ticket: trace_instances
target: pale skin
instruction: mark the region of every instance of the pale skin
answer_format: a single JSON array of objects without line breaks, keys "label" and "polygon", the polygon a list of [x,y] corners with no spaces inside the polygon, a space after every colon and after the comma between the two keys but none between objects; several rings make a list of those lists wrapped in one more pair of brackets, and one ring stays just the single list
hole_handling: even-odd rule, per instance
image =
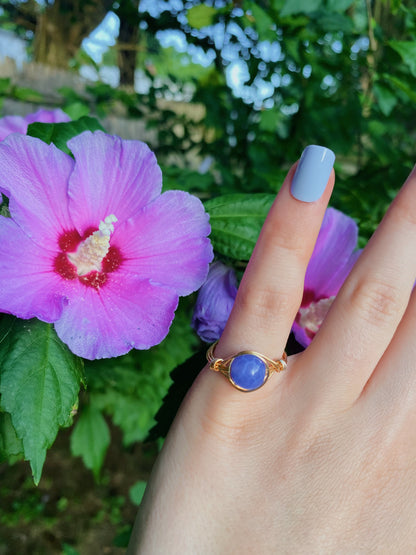
[{"label": "pale skin", "polygon": [[[224,377],[207,368],[202,372],[181,407],[156,464],[135,525],[128,554],[157,554],[228,555],[233,554],[416,553],[416,292],[412,292],[416,276],[416,173],[414,169],[350,274],[311,345],[301,354],[289,357],[287,370],[271,377],[264,386],[255,392],[243,393],[233,388]],[[223,358],[248,348],[280,359],[302,296],[304,275],[335,180],[332,174],[322,198],[312,203],[297,201],[289,192],[295,167],[291,169],[270,212],[240,286],[234,309],[215,353]]]}]

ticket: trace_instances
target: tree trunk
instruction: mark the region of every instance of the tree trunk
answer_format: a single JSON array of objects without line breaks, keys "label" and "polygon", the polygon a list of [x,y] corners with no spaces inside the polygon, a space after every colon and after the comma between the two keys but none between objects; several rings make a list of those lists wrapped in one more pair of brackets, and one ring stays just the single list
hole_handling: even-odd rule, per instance
[{"label": "tree trunk", "polygon": [[139,16],[138,11],[140,0],[121,0],[118,7],[115,11],[120,21],[120,29],[118,39],[118,65],[120,73],[120,86],[127,89],[134,90],[134,83],[139,37]]},{"label": "tree trunk", "polygon": [[68,68],[71,60],[76,54],[80,47],[83,39],[87,37],[101,22],[109,9],[111,9],[112,2],[108,0],[103,1],[93,0],[86,2],[82,0],[55,0],[54,4],[49,4],[38,15],[34,43],[34,61],[40,63],[60,68]]}]

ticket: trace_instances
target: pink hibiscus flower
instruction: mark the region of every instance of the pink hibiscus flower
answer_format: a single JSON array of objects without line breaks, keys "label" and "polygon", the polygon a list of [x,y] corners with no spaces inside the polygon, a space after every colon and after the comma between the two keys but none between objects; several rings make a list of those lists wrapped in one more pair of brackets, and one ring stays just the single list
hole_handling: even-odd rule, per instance
[{"label": "pink hibiscus flower", "polygon": [[292,328],[296,339],[303,347],[308,346],[319,329],[337,294],[361,252],[357,250],[358,228],[354,220],[343,213],[333,208],[327,208],[313,253],[308,266],[305,278],[303,299]]},{"label": "pink hibiscus flower", "polygon": [[48,123],[53,123],[68,122],[71,118],[64,112],[60,109],[49,110],[43,109],[39,109],[37,112],[29,114],[23,117],[21,116],[6,116],[0,119],[0,141],[4,140],[10,133],[17,133],[26,134],[28,125],[35,122]]},{"label": "pink hibiscus flower", "polygon": [[161,194],[162,176],[154,155],[146,145],[138,141],[125,141],[98,131],[94,133],[87,131],[67,142],[74,158],[35,138],[13,134],[0,144],[0,191],[9,197],[10,218],[0,217],[0,311],[13,314],[21,318],[36,318],[54,324],[58,336],[77,355],[90,359],[122,355],[132,348],[146,349],[160,342],[167,334],[180,296],[189,294],[199,288],[205,279],[212,256],[212,248],[207,235],[211,232],[207,216],[199,199],[181,191],[171,191]]}]

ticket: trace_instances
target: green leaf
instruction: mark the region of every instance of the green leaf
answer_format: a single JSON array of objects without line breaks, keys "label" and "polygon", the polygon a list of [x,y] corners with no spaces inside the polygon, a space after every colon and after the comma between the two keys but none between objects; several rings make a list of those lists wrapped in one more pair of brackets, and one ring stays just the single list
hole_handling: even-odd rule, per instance
[{"label": "green leaf", "polygon": [[289,16],[301,13],[310,13],[319,9],[323,4],[322,0],[286,0],[280,13],[281,17]]},{"label": "green leaf", "polygon": [[99,121],[92,117],[84,116],[77,120],[68,122],[51,124],[36,122],[29,125],[28,128],[27,134],[31,136],[36,137],[48,144],[53,143],[60,149],[70,155],[70,151],[67,145],[67,141],[73,137],[78,135],[83,132],[89,130],[89,131],[104,130]]},{"label": "green leaf", "polygon": [[16,99],[27,102],[41,102],[44,100],[41,94],[35,90],[30,88],[22,87],[16,87],[13,92]]},{"label": "green leaf", "polygon": [[129,496],[132,503],[138,506],[140,505],[146,488],[147,482],[142,480],[138,480],[129,490]]},{"label": "green leaf", "polygon": [[210,237],[216,252],[237,260],[248,260],[256,243],[262,226],[275,197],[270,194],[234,194],[221,196],[206,202],[205,207],[210,215],[211,233]]},{"label": "green leaf", "polygon": [[399,41],[393,40],[388,43],[395,51],[399,53],[402,58],[404,62],[409,68],[412,75],[416,77],[416,41]]},{"label": "green leaf", "polygon": [[77,422],[71,435],[71,453],[75,456],[81,456],[86,467],[92,471],[96,480],[98,480],[100,470],[102,466],[107,449],[110,443],[110,434],[108,426],[101,412],[91,405],[87,405],[83,410]]},{"label": "green leaf", "polygon": [[82,379],[83,360],[73,355],[69,350],[58,338],[51,324],[46,324],[37,320],[22,320],[9,316],[3,316],[0,325],[0,362],[1,366],[0,381],[1,404],[3,409],[11,415],[12,423],[18,437],[23,441],[25,459],[30,461],[35,484],[39,483],[47,449],[52,445],[60,427],[67,425],[72,416],[73,409],[76,405],[79,390]]},{"label": "green leaf", "polygon": [[9,78],[0,78],[0,95],[8,94],[10,89],[11,83],[11,79]]},{"label": "green leaf", "polygon": [[200,4],[189,9],[187,13],[187,17],[189,25],[194,28],[199,29],[211,25],[214,21],[215,17],[218,12],[216,8],[202,4]]},{"label": "green leaf", "polygon": [[88,105],[80,101],[75,101],[65,106],[65,111],[69,116],[73,120],[77,120],[85,116],[87,116],[90,111]]},{"label": "green leaf", "polygon": [[2,412],[0,414],[0,462],[10,460],[17,456],[23,457],[24,453],[22,441],[17,436],[11,420],[10,414]]},{"label": "green leaf", "polygon": [[327,7],[328,11],[341,13],[347,10],[354,2],[354,0],[327,0]]},{"label": "green leaf", "polygon": [[328,32],[339,32],[348,33],[352,32],[353,28],[353,21],[347,16],[343,14],[339,13],[333,13],[319,12],[316,19],[319,23],[320,28]]},{"label": "green leaf", "polygon": [[278,127],[282,121],[285,117],[280,108],[272,108],[267,110],[263,110],[260,114],[260,119],[259,126],[261,130],[268,132],[274,133],[277,131]]},{"label": "green leaf", "polygon": [[86,365],[86,369],[88,380],[90,403],[99,410],[111,416],[113,423],[120,427],[123,433],[123,445],[129,445],[135,442],[144,440],[154,422],[154,416],[159,408],[171,382],[170,371],[190,356],[199,343],[196,335],[190,326],[191,316],[191,299],[182,299],[169,333],[162,343],[145,351],[133,350],[123,356],[115,359],[88,361]]},{"label": "green leaf", "polygon": [[250,2],[250,10],[254,18],[256,27],[259,34],[262,40],[272,40],[276,39],[275,22],[265,10],[259,6],[257,6],[254,2]]},{"label": "green leaf", "polygon": [[397,97],[391,90],[391,89],[378,83],[375,83],[374,88],[374,94],[381,111],[385,116],[389,116],[392,111],[396,105],[398,101]]},{"label": "green leaf", "polygon": [[383,78],[387,81],[394,87],[403,92],[412,102],[416,102],[416,93],[414,89],[407,83],[400,79],[392,75],[387,74],[383,74]]},{"label": "green leaf", "polygon": [[78,551],[69,544],[65,543],[62,546],[62,555],[80,555]]}]

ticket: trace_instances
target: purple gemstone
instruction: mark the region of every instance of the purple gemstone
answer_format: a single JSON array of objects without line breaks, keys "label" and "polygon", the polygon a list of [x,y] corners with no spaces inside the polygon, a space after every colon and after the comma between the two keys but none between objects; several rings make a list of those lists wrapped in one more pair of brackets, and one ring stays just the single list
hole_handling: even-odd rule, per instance
[{"label": "purple gemstone", "polygon": [[233,384],[240,389],[247,391],[252,391],[258,389],[266,380],[268,373],[265,362],[255,355],[251,354],[243,354],[235,357],[230,366],[230,378]]}]

